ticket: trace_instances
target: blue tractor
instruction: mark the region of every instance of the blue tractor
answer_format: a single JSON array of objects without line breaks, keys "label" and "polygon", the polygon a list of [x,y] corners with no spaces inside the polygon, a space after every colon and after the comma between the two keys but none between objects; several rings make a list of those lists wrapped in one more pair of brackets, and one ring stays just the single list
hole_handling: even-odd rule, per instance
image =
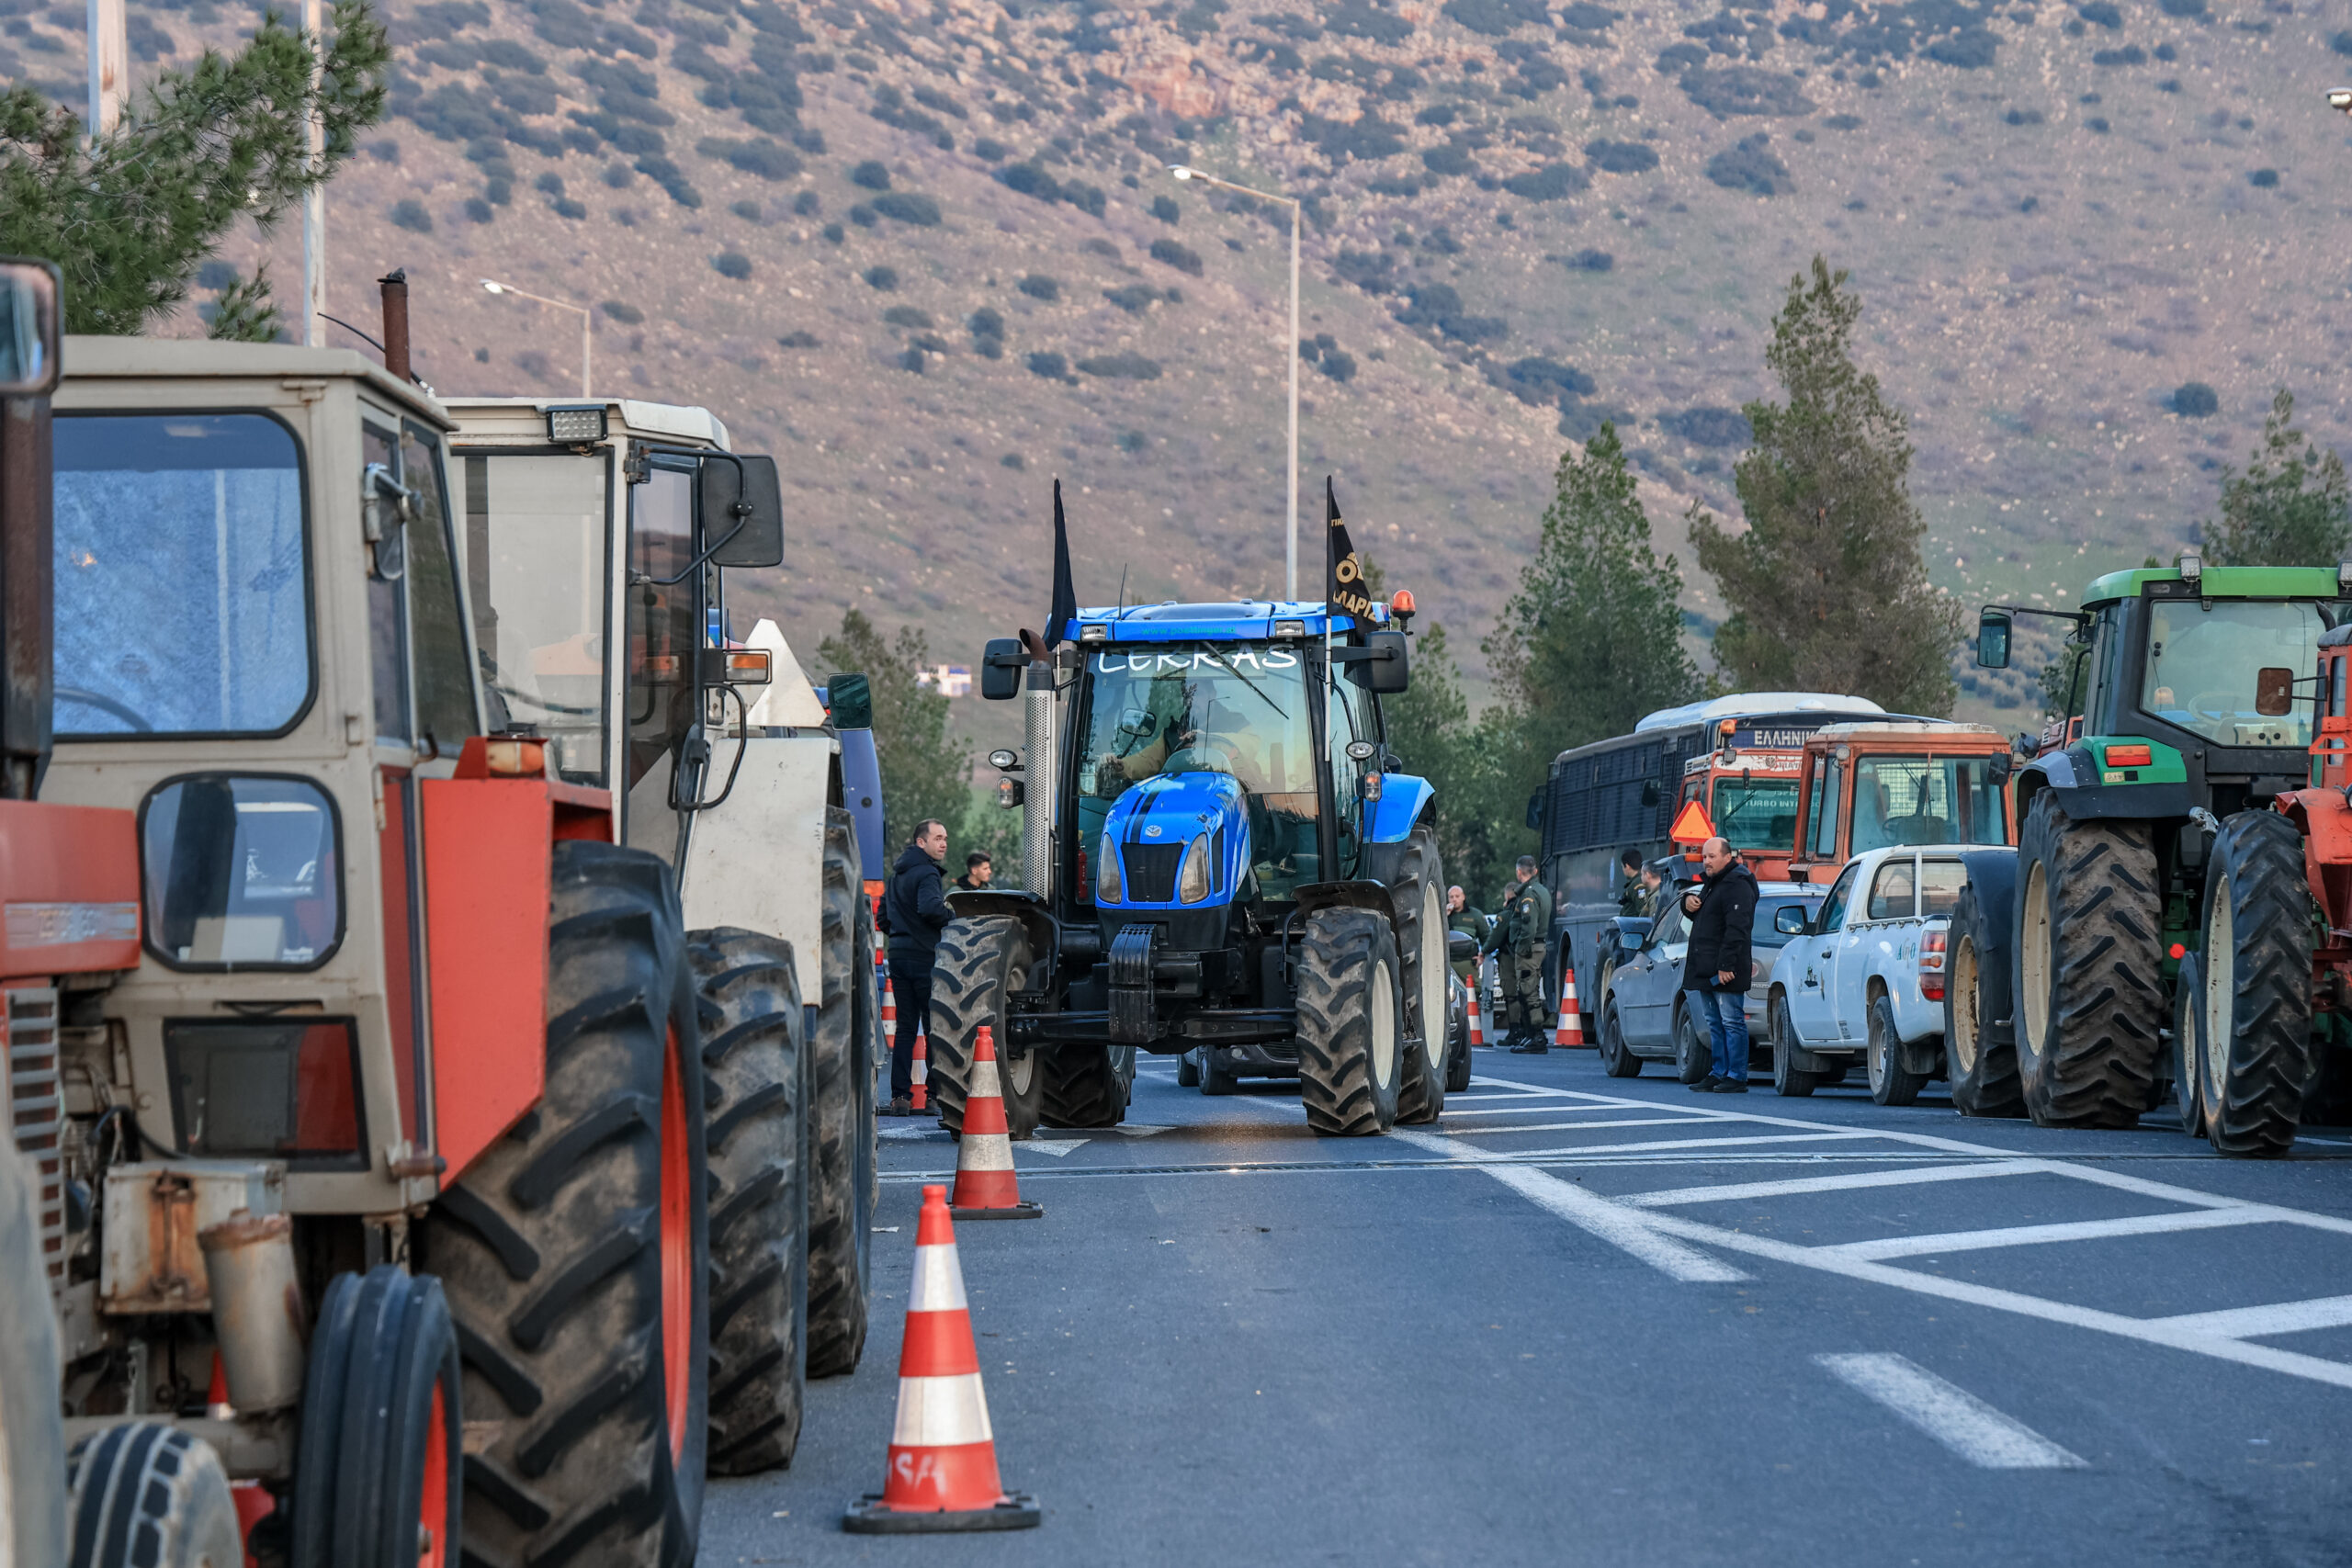
[{"label": "blue tractor", "polygon": [[1137,1052],[1169,1055],[1247,1043],[1295,1059],[1309,1124],[1325,1134],[1362,1135],[1438,1118],[1449,1084],[1466,1086],[1467,1051],[1448,1062],[1448,932],[1431,785],[1405,773],[1385,742],[1379,699],[1408,687],[1407,615],[1329,615],[1321,604],[1256,602],[1080,609],[1058,649],[1032,634],[989,642],[980,675],[984,697],[1025,702],[1025,748],[992,753],[1002,804],[1023,809],[1021,886],[953,894],[955,919],[940,939],[928,1021],[930,1079],[944,1122],[959,1131],[976,1032],[992,1026],[1010,1127],[1017,1138],[1041,1124],[1102,1128],[1124,1120]]}]

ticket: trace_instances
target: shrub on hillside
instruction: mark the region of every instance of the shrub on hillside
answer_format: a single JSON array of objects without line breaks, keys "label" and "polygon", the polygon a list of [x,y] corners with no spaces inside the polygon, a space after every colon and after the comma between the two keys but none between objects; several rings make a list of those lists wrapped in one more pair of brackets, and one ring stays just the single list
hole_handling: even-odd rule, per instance
[{"label": "shrub on hillside", "polygon": [[1325,17],[1324,23],[1329,31],[1345,37],[1361,38],[1374,42],[1391,45],[1401,44],[1411,38],[1414,30],[1411,23],[1403,17],[1374,6],[1364,0],[1343,0],[1338,7]]},{"label": "shrub on hillside", "polygon": [[1502,187],[1512,194],[1532,201],[1548,201],[1561,199],[1589,187],[1590,178],[1579,169],[1563,163],[1553,163],[1538,169],[1506,178],[1501,182]]},{"label": "shrub on hillside", "polygon": [[1694,69],[1683,73],[1679,85],[1696,105],[1721,118],[1737,115],[1800,116],[1812,113],[1816,106],[1803,96],[1800,84],[1792,76],[1749,66],[1734,66],[1718,69]]},{"label": "shrub on hillside", "polygon": [[1489,37],[1504,37],[1521,27],[1546,25],[1549,19],[1544,0],[1446,0],[1441,10],[1450,19],[1474,32]]},{"label": "shrub on hillside", "polygon": [[1026,367],[1032,374],[1049,379],[1065,380],[1069,378],[1068,362],[1062,354],[1046,351],[1030,353],[1026,357]]},{"label": "shrub on hillside", "polygon": [[1597,272],[1607,272],[1613,269],[1614,258],[1611,253],[1596,249],[1584,249],[1566,258],[1564,264],[1572,269]]},{"label": "shrub on hillside", "polygon": [[1078,360],[1075,367],[1081,373],[1098,378],[1137,380],[1159,379],[1163,372],[1159,362],[1133,351],[1120,352]]},{"label": "shrub on hillside", "polygon": [[935,324],[929,312],[910,305],[898,305],[888,308],[883,314],[883,321],[891,326],[909,329],[929,330]]},{"label": "shrub on hillside", "polygon": [[645,318],[641,310],[624,301],[607,300],[600,304],[600,309],[606,316],[619,323],[627,325],[638,325],[642,323]]},{"label": "shrub on hillside", "polygon": [[1020,293],[1047,303],[1057,302],[1060,295],[1060,286],[1057,280],[1046,275],[1030,274],[1020,278],[1015,286]]},{"label": "shrub on hillside", "polygon": [[395,227],[421,234],[431,234],[434,230],[432,218],[423,204],[414,198],[404,198],[395,204],[390,212],[390,220]]},{"label": "shrub on hillside", "polygon": [[1148,253],[1153,259],[1190,276],[1200,276],[1204,272],[1204,264],[1198,254],[1170,238],[1159,238],[1151,243]]},{"label": "shrub on hillside", "polygon": [[1501,372],[1502,385],[1526,404],[1557,403],[1565,408],[1568,400],[1587,396],[1598,389],[1593,378],[1579,369],[1544,356],[1528,356],[1516,361]]},{"label": "shrub on hillside", "polygon": [[895,291],[899,280],[896,269],[886,265],[878,265],[869,268],[862,275],[865,282],[871,288],[878,291]]},{"label": "shrub on hillside", "polygon": [[852,184],[873,191],[887,191],[890,189],[890,178],[886,166],[879,160],[865,160],[853,166],[847,176]]},{"label": "shrub on hillside", "polygon": [[820,340],[812,333],[805,330],[796,330],[779,336],[776,341],[780,346],[792,349],[811,348],[820,345]]},{"label": "shrub on hillside", "polygon": [[2168,403],[2173,412],[2187,418],[2206,418],[2218,412],[2219,404],[2218,397],[2213,388],[2202,382],[2183,383],[2172,394]]},{"label": "shrub on hillside", "polygon": [[1174,199],[1164,194],[1154,196],[1150,208],[1151,214],[1155,219],[1170,225],[1178,224],[1182,211]]},{"label": "shrub on hillside", "polygon": [[1768,138],[1762,132],[1743,139],[1732,148],[1713,155],[1704,168],[1708,178],[1719,186],[1767,197],[1794,190],[1788,167],[1767,150]]},{"label": "shrub on hillside", "polygon": [[1699,406],[1659,417],[1659,425],[1693,445],[1720,448],[1747,446],[1753,439],[1753,429],[1747,418],[1736,410],[1716,406]]},{"label": "shrub on hillside", "polygon": [[752,264],[748,257],[738,252],[725,251],[710,258],[713,268],[729,278],[738,280],[748,278],[752,272]]},{"label": "shrub on hillside", "polygon": [[1612,174],[1631,174],[1647,172],[1658,168],[1660,161],[1655,150],[1640,142],[1599,140],[1586,143],[1584,152],[1595,168]]},{"label": "shrub on hillside", "polygon": [[1408,305],[1396,313],[1395,320],[1406,326],[1427,326],[1455,342],[1473,343],[1507,336],[1507,328],[1501,318],[1475,316],[1467,313],[1457,291],[1448,284],[1416,285],[1408,291]]},{"label": "shrub on hillside", "polygon": [[2280,178],[2278,171],[2273,168],[2262,168],[2253,171],[2248,176],[2251,186],[2261,188],[2268,188],[2278,186]]}]

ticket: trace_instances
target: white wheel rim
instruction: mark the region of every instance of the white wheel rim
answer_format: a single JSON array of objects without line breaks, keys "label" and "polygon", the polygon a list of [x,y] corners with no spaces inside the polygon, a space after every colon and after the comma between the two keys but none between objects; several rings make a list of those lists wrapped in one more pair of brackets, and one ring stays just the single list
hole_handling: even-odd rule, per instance
[{"label": "white wheel rim", "polygon": [[1977,958],[1972,937],[1963,936],[1954,944],[1948,983],[1951,998],[1953,1020],[1949,1044],[1958,1074],[1966,1075],[1974,1071],[1978,1050],[1978,1032],[1976,972]]},{"label": "white wheel rim", "polygon": [[1386,958],[1374,964],[1369,985],[1371,1068],[1374,1082],[1385,1089],[1395,1083],[1397,1065],[1397,989],[1393,970]]},{"label": "white wheel rim", "polygon": [[1420,1017],[1424,1051],[1433,1072],[1442,1072],[1450,1011],[1445,982],[1448,970],[1445,926],[1442,898],[1433,884],[1425,886],[1420,934],[1419,975],[1421,996]]},{"label": "white wheel rim", "polygon": [[[1037,1054],[1034,1049],[1016,1057],[1006,1057],[1005,1020],[1000,1016],[996,1031],[1000,1057],[1005,1057],[1002,1066],[1005,1086],[1024,1100],[1029,1097],[1036,1069]],[[1003,982],[1003,992],[1010,993],[1026,989],[1026,965],[1008,966]]]},{"label": "white wheel rim", "polygon": [[2234,1003],[2234,925],[2231,881],[2224,872],[2214,886],[2205,942],[2204,1006],[2205,1031],[2202,1055],[2204,1101],[2209,1112],[2222,1103],[2227,1082],[2229,1056],[2233,1042]]},{"label": "white wheel rim", "polygon": [[1883,1092],[1887,1073],[1888,1045],[1877,1018],[1873,1014],[1867,1032],[1865,1056],[1869,1081],[1874,1092]]},{"label": "white wheel rim", "polygon": [[2018,1032],[2019,1050],[2035,1056],[2045,1051],[2049,1021],[2052,938],[2045,863],[2035,861],[2029,869],[2018,948],[2020,962],[2020,1018],[2025,1026]]}]

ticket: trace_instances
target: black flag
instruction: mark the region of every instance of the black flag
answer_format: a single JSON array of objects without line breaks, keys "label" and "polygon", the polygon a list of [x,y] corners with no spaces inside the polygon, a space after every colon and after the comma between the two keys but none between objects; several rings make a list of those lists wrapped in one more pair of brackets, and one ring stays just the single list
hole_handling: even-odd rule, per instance
[{"label": "black flag", "polygon": [[1344,614],[1364,623],[1370,617],[1371,601],[1364,588],[1361,563],[1344,525],[1330,477],[1327,476],[1327,574],[1326,593],[1327,614]]},{"label": "black flag", "polygon": [[1068,639],[1070,623],[1078,615],[1060,480],[1057,478],[1054,484],[1054,576],[1051,603],[1045,628],[1045,642],[1049,649]]}]

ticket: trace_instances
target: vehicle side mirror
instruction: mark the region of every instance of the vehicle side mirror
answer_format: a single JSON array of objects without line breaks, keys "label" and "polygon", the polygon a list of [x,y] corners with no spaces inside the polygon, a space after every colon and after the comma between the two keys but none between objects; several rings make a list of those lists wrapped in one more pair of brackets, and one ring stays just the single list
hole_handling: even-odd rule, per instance
[{"label": "vehicle side mirror", "polygon": [[1009,700],[1017,695],[1029,660],[1018,638],[993,638],[985,644],[980,671],[981,694],[985,700],[996,701]]},{"label": "vehicle side mirror", "polygon": [[772,568],[781,564],[785,556],[779,477],[773,457],[748,456],[730,461],[719,456],[704,459],[699,468],[699,500],[706,547],[713,547],[710,561],[723,568]]},{"label": "vehicle side mirror", "polygon": [[1525,814],[1525,825],[1529,829],[1541,832],[1543,825],[1543,794],[1539,792],[1529,795]]},{"label": "vehicle side mirror", "polygon": [[1477,956],[1478,943],[1468,932],[1452,931],[1448,937],[1448,956],[1450,962],[1462,963],[1473,961]]},{"label": "vehicle side mirror", "polygon": [[1809,923],[1804,910],[1800,906],[1789,905],[1776,910],[1773,921],[1773,929],[1777,934],[1792,937],[1806,934]]},{"label": "vehicle side mirror", "polygon": [[405,574],[405,527],[412,515],[417,493],[402,484],[388,465],[371,462],[363,470],[362,535],[369,547],[369,573],[381,581],[396,581]]},{"label": "vehicle side mirror", "polygon": [[62,274],[57,266],[43,260],[0,260],[0,397],[42,397],[51,392],[58,382]]},{"label": "vehicle side mirror", "polygon": [[828,681],[826,694],[831,719],[836,730],[871,729],[873,726],[871,692],[867,677],[861,673],[839,673]]},{"label": "vehicle side mirror", "polygon": [[2263,667],[2257,670],[2256,687],[2256,710],[2261,716],[2280,716],[2288,714],[2293,705],[2293,670],[2284,667]]},{"label": "vehicle side mirror", "polygon": [[1406,635],[1400,630],[1385,629],[1365,633],[1364,650],[1373,656],[1350,665],[1347,673],[1354,682],[1378,695],[1403,694],[1409,687],[1408,643]]},{"label": "vehicle side mirror", "polygon": [[1980,614],[1976,643],[1976,662],[1981,668],[2006,669],[2009,662],[2012,617],[2004,611],[1986,609]]},{"label": "vehicle side mirror", "polygon": [[2011,752],[2005,750],[1990,755],[1987,760],[1987,769],[1990,779],[1996,787],[2007,784],[2014,772],[2015,759]]}]

